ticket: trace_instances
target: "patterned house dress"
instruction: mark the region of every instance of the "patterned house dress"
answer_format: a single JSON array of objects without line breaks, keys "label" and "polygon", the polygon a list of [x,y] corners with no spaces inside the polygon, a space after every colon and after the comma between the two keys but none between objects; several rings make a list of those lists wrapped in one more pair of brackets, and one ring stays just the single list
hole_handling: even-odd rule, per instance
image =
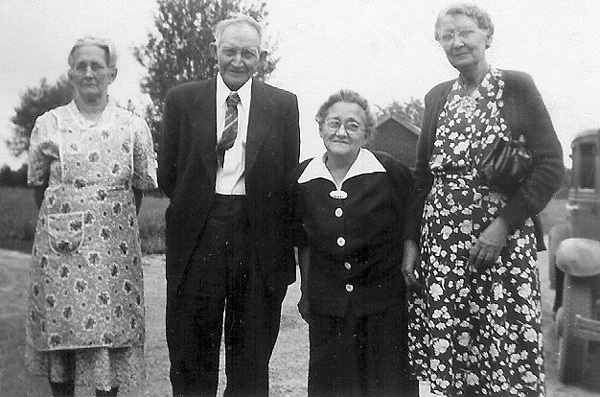
[{"label": "patterned house dress", "polygon": [[499,258],[491,268],[477,271],[468,265],[469,250],[479,236],[493,220],[497,211],[505,205],[506,197],[480,182],[477,169],[485,153],[490,150],[498,139],[504,139],[509,130],[501,112],[504,83],[501,70],[491,69],[471,98],[466,98],[464,88],[457,78],[439,117],[434,146],[429,165],[435,179],[425,203],[421,235],[421,260],[417,270],[420,281],[425,287],[424,293],[413,295],[410,305],[409,345],[411,361],[419,379],[430,383],[432,392],[445,396],[541,396],[545,395],[542,348],[541,317],[541,297],[533,222],[529,219],[509,236]]},{"label": "patterned house dress", "polygon": [[52,382],[75,382],[75,396],[93,396],[94,389],[103,390],[119,387],[119,395],[130,395],[142,392],[144,377],[143,345],[144,341],[144,304],[142,267],[137,218],[132,187],[144,190],[156,188],[156,164],[150,132],[144,121],[110,101],[98,122],[91,122],[82,117],[74,103],[51,110],[38,118],[31,137],[28,183],[33,186],[48,184],[38,218],[31,262],[27,327],[27,364],[35,374],[48,377]]}]

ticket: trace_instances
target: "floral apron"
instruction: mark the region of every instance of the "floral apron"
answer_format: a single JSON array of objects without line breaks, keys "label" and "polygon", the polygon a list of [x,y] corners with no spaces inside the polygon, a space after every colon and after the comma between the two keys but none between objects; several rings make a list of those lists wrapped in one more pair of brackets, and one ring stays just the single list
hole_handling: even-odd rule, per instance
[{"label": "floral apron", "polygon": [[92,126],[78,131],[61,127],[60,160],[61,182],[48,187],[39,213],[30,272],[29,329],[36,349],[43,351],[97,347],[120,347],[141,344],[144,340],[144,321],[143,275],[138,227],[133,193],[130,184],[132,172],[133,147],[132,134],[122,127],[116,135]]}]

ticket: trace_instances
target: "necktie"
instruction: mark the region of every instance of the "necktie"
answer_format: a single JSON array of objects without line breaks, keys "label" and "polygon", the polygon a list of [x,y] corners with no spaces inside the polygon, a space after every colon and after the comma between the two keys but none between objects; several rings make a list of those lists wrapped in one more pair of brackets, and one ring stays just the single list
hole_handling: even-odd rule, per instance
[{"label": "necktie", "polygon": [[231,148],[233,145],[237,136],[238,128],[238,113],[237,106],[240,101],[240,98],[237,92],[231,92],[226,100],[227,108],[225,118],[225,122],[222,136],[216,147],[217,157],[219,166],[223,167],[225,151]]}]

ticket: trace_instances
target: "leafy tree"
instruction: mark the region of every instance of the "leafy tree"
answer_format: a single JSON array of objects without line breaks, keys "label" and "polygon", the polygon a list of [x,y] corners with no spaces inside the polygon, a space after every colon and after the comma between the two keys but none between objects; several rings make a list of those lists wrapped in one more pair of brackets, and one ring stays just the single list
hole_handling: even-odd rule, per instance
[{"label": "leafy tree", "polygon": [[[267,16],[266,3],[261,2],[249,4],[241,0],[158,0],[158,12],[155,18],[156,33],[148,33],[148,43],[134,49],[134,55],[137,61],[149,71],[141,84],[142,91],[149,94],[152,103],[147,110],[146,119],[153,133],[156,143],[162,118],[163,106],[167,91],[175,85],[185,82],[205,79],[214,76],[217,71],[216,60],[210,55],[209,44],[214,41],[213,28],[218,22],[239,13],[248,15],[260,22]],[[278,59],[269,54],[266,61],[257,70],[257,78],[265,79],[273,72]],[[266,42],[265,48],[270,54],[275,48],[275,44]]]},{"label": "leafy tree", "polygon": [[14,125],[12,137],[5,142],[12,154],[16,157],[29,149],[29,141],[33,127],[38,116],[53,108],[69,103],[73,96],[72,87],[67,78],[63,75],[55,84],[49,84],[45,78],[42,79],[39,86],[27,88],[20,96],[20,105],[15,108],[15,115],[10,119]]},{"label": "leafy tree", "polygon": [[402,120],[407,121],[420,128],[422,127],[424,112],[424,103],[419,99],[411,98],[409,101],[402,103],[395,101],[385,107],[376,106],[376,113],[378,119],[386,116],[396,116]]}]

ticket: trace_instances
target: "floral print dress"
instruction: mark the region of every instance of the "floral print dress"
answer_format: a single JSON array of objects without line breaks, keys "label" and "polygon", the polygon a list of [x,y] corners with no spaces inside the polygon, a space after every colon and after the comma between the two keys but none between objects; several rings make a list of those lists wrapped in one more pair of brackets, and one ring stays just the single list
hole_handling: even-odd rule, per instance
[{"label": "floral print dress", "polygon": [[459,78],[454,84],[439,118],[430,166],[435,180],[425,203],[422,225],[420,266],[417,271],[420,282],[426,287],[421,293],[415,292],[410,303],[409,345],[411,361],[419,379],[429,382],[433,393],[446,396],[544,396],[544,386],[541,322],[541,297],[533,222],[529,219],[509,236],[499,258],[492,267],[484,270],[475,270],[468,264],[469,250],[505,204],[506,197],[482,183],[478,173],[478,164],[498,139],[506,139],[509,127],[502,116],[503,88],[502,72],[492,68],[474,93],[468,98]]},{"label": "floral print dress", "polygon": [[37,374],[49,377],[52,382],[75,382],[77,396],[95,395],[93,389],[108,390],[119,386],[121,396],[141,391],[144,375],[143,347],[144,339],[144,304],[142,263],[133,187],[142,190],[156,188],[156,164],[150,132],[144,121],[110,101],[97,123],[86,120],[79,112],[74,102],[50,111],[38,118],[31,137],[28,182],[32,186],[48,186],[39,212],[31,263],[27,330],[29,367]]}]

